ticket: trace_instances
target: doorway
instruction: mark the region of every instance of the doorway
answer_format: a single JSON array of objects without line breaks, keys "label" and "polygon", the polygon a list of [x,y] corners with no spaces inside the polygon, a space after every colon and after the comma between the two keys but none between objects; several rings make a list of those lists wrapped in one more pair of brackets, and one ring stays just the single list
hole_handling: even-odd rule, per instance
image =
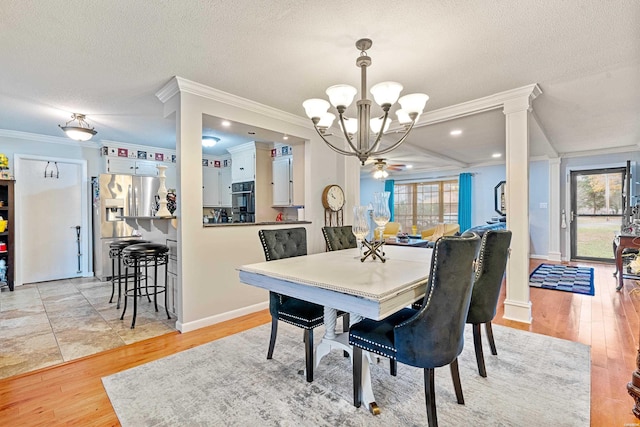
[{"label": "doorway", "polygon": [[625,168],[608,168],[578,171],[572,171],[570,175],[570,185],[571,208],[570,214],[571,260],[587,260],[613,263],[615,259],[612,247],[613,239],[616,233],[620,231],[623,215],[623,185],[626,172]]},{"label": "doorway", "polygon": [[91,275],[89,271],[89,264],[87,171],[86,161],[32,156],[16,155],[16,217],[20,219],[16,231],[16,240],[18,249],[16,263],[16,285]]}]

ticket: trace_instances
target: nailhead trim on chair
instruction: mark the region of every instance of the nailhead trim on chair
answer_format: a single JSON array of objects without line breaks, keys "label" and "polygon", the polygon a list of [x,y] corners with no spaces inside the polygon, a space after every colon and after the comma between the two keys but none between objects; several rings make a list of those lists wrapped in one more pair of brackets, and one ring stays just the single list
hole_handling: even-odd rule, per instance
[{"label": "nailhead trim on chair", "polygon": [[[303,320],[307,321],[307,320],[298,316],[287,315],[291,319]],[[310,320],[312,321],[310,322],[315,322],[319,320],[323,320],[323,316],[318,317]]]},{"label": "nailhead trim on chair", "polygon": [[[350,339],[348,344],[355,345],[365,350],[369,351],[382,356],[390,358],[395,360],[396,356],[395,357],[396,348],[388,346],[380,345],[379,344],[358,336],[358,343]],[[376,348],[384,348],[392,351],[393,354],[384,353]],[[371,347],[363,347],[362,342],[369,344],[374,344],[378,347],[375,348]]]},{"label": "nailhead trim on chair", "polygon": [[[434,289],[434,278],[438,275],[436,274],[438,267],[438,255],[440,242],[442,239],[446,239],[446,237],[442,237],[436,241],[433,253],[433,261],[434,270],[430,273],[429,284],[429,295],[427,299],[426,304],[423,304],[420,310],[426,309],[428,307],[432,297]],[[407,324],[411,319],[411,318],[406,321],[400,324],[396,325],[396,328],[401,327]]]},{"label": "nailhead trim on chair", "polygon": [[266,261],[271,261],[270,252],[268,248],[265,240],[262,234],[260,234],[261,243],[262,243],[264,250]]},{"label": "nailhead trim on chair", "polygon": [[313,323],[315,324],[309,325],[296,323],[286,318],[280,317],[279,316],[278,320],[295,326],[304,329],[312,329],[315,327],[323,325],[324,323],[323,321],[317,324]]}]

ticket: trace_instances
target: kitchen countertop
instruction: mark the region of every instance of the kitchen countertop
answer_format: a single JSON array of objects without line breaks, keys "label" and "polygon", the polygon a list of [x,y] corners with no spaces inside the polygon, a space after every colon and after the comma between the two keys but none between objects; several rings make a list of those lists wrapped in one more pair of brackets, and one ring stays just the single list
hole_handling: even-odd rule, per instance
[{"label": "kitchen countertop", "polygon": [[270,225],[280,225],[303,224],[310,224],[313,222],[307,221],[265,221],[263,222],[241,223],[203,223],[203,227],[217,227],[240,226],[254,226],[259,225],[257,226]]}]

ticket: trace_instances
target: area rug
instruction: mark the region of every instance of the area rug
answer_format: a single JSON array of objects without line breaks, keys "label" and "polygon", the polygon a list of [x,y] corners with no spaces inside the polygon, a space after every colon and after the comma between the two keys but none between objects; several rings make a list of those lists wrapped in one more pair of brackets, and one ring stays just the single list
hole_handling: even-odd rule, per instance
[{"label": "area rug", "polygon": [[[323,359],[314,372],[314,382],[307,383],[301,371],[304,365],[304,348],[301,329],[280,322],[273,360],[266,360],[270,326],[265,325],[106,377],[102,381],[121,424],[125,426],[427,426],[422,370],[399,363],[397,377],[390,376],[386,359],[371,366],[373,389],[382,413],[374,417],[364,407],[356,408],[352,405],[352,369],[348,358],[343,357],[342,351],[334,351]],[[582,344],[494,325],[498,356],[493,356],[485,344],[485,356],[488,378],[478,376],[471,330],[468,324],[465,336],[465,348],[459,358],[460,374],[466,405],[457,405],[448,366],[436,369],[436,399],[439,423],[444,426],[588,426],[590,422],[590,347]],[[323,330],[319,328],[316,334],[319,340]]]},{"label": "area rug", "polygon": [[594,282],[593,277],[594,273],[594,269],[590,267],[578,267],[566,265],[545,264],[541,264],[531,273],[529,281],[530,286],[589,295],[594,296]]}]

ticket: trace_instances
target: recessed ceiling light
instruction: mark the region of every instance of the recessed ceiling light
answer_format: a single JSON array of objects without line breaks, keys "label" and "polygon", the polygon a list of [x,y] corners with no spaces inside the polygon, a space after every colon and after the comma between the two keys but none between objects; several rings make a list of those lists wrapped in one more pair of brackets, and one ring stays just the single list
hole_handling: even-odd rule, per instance
[{"label": "recessed ceiling light", "polygon": [[452,130],[450,133],[450,135],[455,136],[461,135],[462,134],[462,130],[456,129],[457,130]]},{"label": "recessed ceiling light", "polygon": [[414,165],[408,164],[404,167],[407,169],[410,169],[414,167],[412,166]]},{"label": "recessed ceiling light", "polygon": [[228,127],[232,124],[229,121],[225,120],[221,122],[222,126]]},{"label": "recessed ceiling light", "polygon": [[493,156],[491,157],[495,158],[499,158],[503,155],[500,153],[495,153],[491,155]]},{"label": "recessed ceiling light", "polygon": [[288,140],[289,139],[288,135],[285,134],[283,137],[283,140]]}]

